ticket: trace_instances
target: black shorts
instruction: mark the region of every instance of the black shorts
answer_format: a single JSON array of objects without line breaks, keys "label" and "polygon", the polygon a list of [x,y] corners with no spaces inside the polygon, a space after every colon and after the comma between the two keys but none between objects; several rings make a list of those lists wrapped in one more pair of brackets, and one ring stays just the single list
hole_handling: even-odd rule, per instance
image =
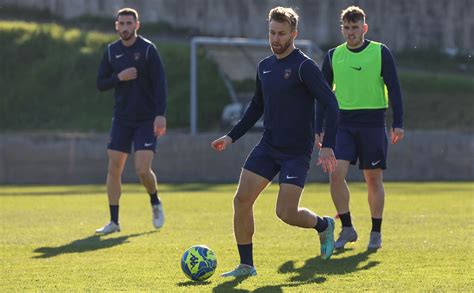
[{"label": "black shorts", "polygon": [[247,158],[243,168],[266,178],[271,181],[279,171],[279,182],[280,184],[284,183],[296,185],[304,189],[306,179],[310,166],[311,158],[310,154],[297,154],[299,155],[288,154],[277,150],[262,140],[258,145],[257,144]]},{"label": "black shorts", "polygon": [[132,143],[135,151],[140,150],[150,150],[156,153],[156,148],[157,140],[154,134],[153,120],[135,123],[123,122],[117,119],[113,119],[108,145],[108,149],[114,150],[127,153],[131,152]]},{"label": "black shorts", "polygon": [[388,144],[387,132],[385,127],[368,128],[360,127],[339,127],[337,133],[336,140],[335,155],[338,160],[346,160],[355,165],[358,159],[359,163],[359,169],[378,169],[376,168],[386,169],[386,163]]}]

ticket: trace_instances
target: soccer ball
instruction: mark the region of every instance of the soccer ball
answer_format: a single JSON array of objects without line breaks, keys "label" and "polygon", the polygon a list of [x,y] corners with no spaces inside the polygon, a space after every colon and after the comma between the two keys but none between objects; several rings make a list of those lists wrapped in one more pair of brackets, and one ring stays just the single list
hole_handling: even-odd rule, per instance
[{"label": "soccer ball", "polygon": [[206,246],[202,245],[196,245],[187,249],[184,253],[181,260],[181,266],[182,270],[186,276],[192,280],[197,281],[203,281],[207,279],[213,275],[216,269],[217,264],[217,260],[215,255],[213,251]]}]

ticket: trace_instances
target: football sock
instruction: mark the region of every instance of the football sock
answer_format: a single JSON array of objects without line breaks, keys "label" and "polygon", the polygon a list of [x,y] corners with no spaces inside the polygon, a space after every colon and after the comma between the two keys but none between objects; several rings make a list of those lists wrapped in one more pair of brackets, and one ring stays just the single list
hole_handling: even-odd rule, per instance
[{"label": "football sock", "polygon": [[354,226],[352,224],[350,212],[346,212],[348,213],[340,214],[339,217],[340,219],[343,227],[350,227]]},{"label": "football sock", "polygon": [[323,218],[322,218],[318,216],[317,219],[317,223],[315,227],[314,227],[317,231],[319,233],[323,232],[328,226],[328,224],[327,219]]},{"label": "football sock", "polygon": [[372,230],[370,231],[375,232],[379,232],[379,233],[381,232],[381,228],[382,218],[372,218]]},{"label": "football sock", "polygon": [[109,205],[111,220],[113,222],[118,225],[119,224],[118,220],[119,214],[119,205]]},{"label": "football sock", "polygon": [[150,194],[150,199],[151,205],[159,205],[160,203],[160,201],[157,194],[157,191],[154,192],[156,193]]},{"label": "football sock", "polygon": [[238,243],[238,246],[237,244],[240,257],[240,263],[248,265],[253,266],[253,250],[252,243],[248,244],[240,245]]}]

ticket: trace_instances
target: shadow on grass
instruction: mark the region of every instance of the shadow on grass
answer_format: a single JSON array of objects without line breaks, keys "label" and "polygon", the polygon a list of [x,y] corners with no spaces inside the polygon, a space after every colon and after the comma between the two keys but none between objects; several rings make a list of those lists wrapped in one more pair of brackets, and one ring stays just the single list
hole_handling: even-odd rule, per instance
[{"label": "shadow on grass", "polygon": [[247,276],[243,276],[245,277],[236,277],[234,278],[230,277],[227,282],[220,284],[214,288],[213,287],[213,292],[251,292],[248,290],[242,289],[238,289],[234,288],[236,287],[246,279],[251,277]]},{"label": "shadow on grass", "polygon": [[197,287],[207,285],[209,285],[211,282],[207,280],[203,281],[192,281],[191,280],[184,282],[180,282],[176,284],[177,286],[182,287]]},{"label": "shadow on grass", "polygon": [[[366,270],[376,266],[381,262],[375,261],[370,261],[366,264],[359,267],[359,265],[369,260],[369,255],[376,251],[364,251],[364,252],[344,258],[336,259],[324,260],[319,256],[306,260],[303,266],[296,268],[294,261],[289,261],[282,264],[278,270],[278,273],[283,274],[292,274],[287,283],[275,284],[258,288],[251,292],[283,292],[283,288],[294,288],[302,285],[313,284],[320,284],[325,282],[327,275],[342,275],[362,270]],[[224,283],[220,284],[213,289],[213,292],[250,292],[249,290],[239,289],[234,289],[246,278],[235,278]],[[339,254],[345,251],[340,251]],[[320,276],[325,275],[326,277]]]},{"label": "shadow on grass", "polygon": [[[82,195],[101,194],[106,192],[104,186],[87,188],[78,188],[77,185],[72,185],[60,190],[54,190],[54,189],[46,191],[35,191],[30,189],[25,191],[17,190],[11,191],[6,191],[0,190],[0,196],[53,196],[76,195]],[[227,193],[217,188],[222,184],[206,183],[180,183],[182,184],[166,185],[159,188],[160,193],[166,194],[188,192],[200,192],[205,191],[209,193]],[[134,186],[125,186],[123,192],[124,193],[130,192],[131,193],[143,193],[142,186],[137,184]],[[19,188],[22,186],[10,186]]]},{"label": "shadow on grass", "polygon": [[133,234],[111,238],[107,238],[98,235],[94,235],[87,237],[83,239],[79,239],[67,244],[61,246],[55,247],[40,247],[34,250],[35,253],[40,253],[40,255],[33,256],[32,258],[48,258],[56,256],[61,254],[74,253],[79,253],[109,248],[129,242],[128,239],[131,238],[151,234],[158,231],[154,230],[148,232]]}]

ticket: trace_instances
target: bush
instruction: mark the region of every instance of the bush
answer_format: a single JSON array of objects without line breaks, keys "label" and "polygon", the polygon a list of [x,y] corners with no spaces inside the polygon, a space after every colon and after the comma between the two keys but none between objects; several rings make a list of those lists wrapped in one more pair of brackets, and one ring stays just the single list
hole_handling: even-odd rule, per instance
[{"label": "bush", "polygon": [[[116,35],[73,29],[68,29],[56,24],[40,24],[21,22],[0,22],[0,36],[4,44],[10,45],[0,47],[1,56],[11,56],[2,60],[2,76],[0,80],[0,86],[3,90],[0,99],[0,131],[21,130],[60,130],[107,131],[110,126],[113,103],[113,91],[101,93],[96,89],[96,75],[100,60],[107,44],[116,39]],[[163,60],[168,82],[168,123],[170,128],[182,128],[189,126],[189,45],[181,43],[155,43]],[[218,75],[216,65],[205,58],[204,53],[200,51],[199,66],[199,129],[210,129],[218,127],[222,108],[228,101],[225,88]]]}]

